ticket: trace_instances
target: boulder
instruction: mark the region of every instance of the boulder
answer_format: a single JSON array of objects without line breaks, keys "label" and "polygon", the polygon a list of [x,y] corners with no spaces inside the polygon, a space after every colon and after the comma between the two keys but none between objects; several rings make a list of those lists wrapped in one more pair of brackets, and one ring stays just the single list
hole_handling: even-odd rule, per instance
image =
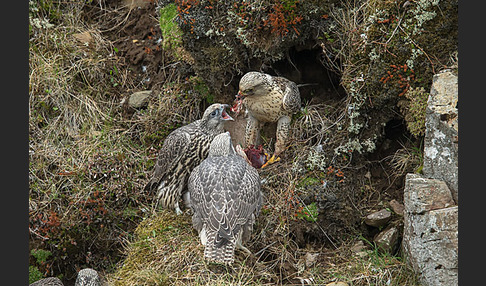
[{"label": "boulder", "polygon": [[375,227],[380,227],[385,225],[391,218],[391,212],[385,209],[369,214],[364,220],[367,225]]},{"label": "boulder", "polygon": [[407,174],[404,192],[404,203],[405,207],[404,218],[404,229],[402,246],[406,259],[411,265],[415,272],[419,274],[422,285],[458,285],[458,207],[454,205],[451,193],[445,183],[435,179],[426,178],[416,174]]},{"label": "boulder", "polygon": [[446,70],[434,76],[430,94],[427,103],[425,123],[426,127],[424,143],[424,155],[423,172],[426,177],[438,179],[446,182],[456,203],[458,202],[458,77],[448,70]]}]

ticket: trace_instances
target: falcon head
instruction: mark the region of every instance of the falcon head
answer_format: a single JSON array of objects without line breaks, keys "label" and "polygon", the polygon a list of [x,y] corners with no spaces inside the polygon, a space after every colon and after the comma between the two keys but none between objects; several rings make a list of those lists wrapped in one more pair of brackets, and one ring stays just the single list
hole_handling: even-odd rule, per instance
[{"label": "falcon head", "polygon": [[241,109],[241,105],[244,98],[250,96],[263,96],[267,94],[271,91],[272,87],[271,86],[272,78],[270,75],[258,72],[248,72],[240,79],[239,86],[239,90],[235,100],[234,104],[230,110],[238,114]]},{"label": "falcon head", "polygon": [[229,116],[225,110],[225,108],[231,107],[227,104],[223,104],[217,103],[213,104],[206,109],[203,115],[203,120],[207,121],[208,127],[217,129],[221,129],[223,126],[224,121],[233,120],[235,120],[230,116]]},{"label": "falcon head", "polygon": [[235,152],[235,150],[232,144],[230,133],[227,131],[216,136],[213,140],[210,145],[209,151],[209,155],[207,156],[225,156],[236,153]]},{"label": "falcon head", "polygon": [[270,75],[258,72],[247,72],[240,80],[239,85],[239,89],[237,97],[256,96],[265,95],[271,90],[271,86],[272,78]]}]

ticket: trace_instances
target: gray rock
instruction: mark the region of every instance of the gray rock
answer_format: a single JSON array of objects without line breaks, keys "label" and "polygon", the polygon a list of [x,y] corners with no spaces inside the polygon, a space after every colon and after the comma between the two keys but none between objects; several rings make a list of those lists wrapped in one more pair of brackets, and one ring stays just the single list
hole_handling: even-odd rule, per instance
[{"label": "gray rock", "polygon": [[382,231],[378,234],[375,236],[374,241],[376,245],[381,252],[390,254],[394,254],[397,248],[399,235],[399,231],[398,228],[394,227],[389,227]]},{"label": "gray rock", "polygon": [[414,174],[408,173],[406,177],[404,195],[405,211],[415,214],[422,214],[429,211],[449,207],[455,205],[451,192],[445,182],[435,179],[430,179],[418,174]]},{"label": "gray rock", "polygon": [[424,157],[423,172],[426,177],[433,178],[445,181],[452,192],[453,197],[456,203],[458,202],[458,110],[457,106],[458,102],[458,78],[450,71],[447,70],[434,76],[430,94],[427,104],[426,115],[426,127],[424,143]]},{"label": "gray rock", "polygon": [[137,109],[145,107],[148,105],[149,99],[152,93],[153,92],[149,90],[147,91],[142,91],[136,92],[130,95],[128,99],[128,105],[133,108]]},{"label": "gray rock", "polygon": [[48,277],[29,284],[29,286],[63,286],[63,284],[61,280],[59,278],[55,277]]},{"label": "gray rock", "polygon": [[407,174],[404,195],[405,210],[404,215],[404,230],[402,246],[406,259],[419,276],[423,285],[458,285],[458,207],[453,205],[452,196],[445,183],[434,179],[425,178],[415,174]]},{"label": "gray rock", "polygon": [[391,212],[385,209],[369,214],[365,219],[364,222],[368,225],[376,227],[380,227],[386,225],[386,224],[391,218]]}]

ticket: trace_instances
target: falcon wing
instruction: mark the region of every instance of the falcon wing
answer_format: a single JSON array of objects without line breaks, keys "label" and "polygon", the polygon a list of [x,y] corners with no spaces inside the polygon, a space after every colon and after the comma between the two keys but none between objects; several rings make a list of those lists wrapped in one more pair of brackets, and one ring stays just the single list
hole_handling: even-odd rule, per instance
[{"label": "falcon wing", "polygon": [[281,77],[275,77],[275,81],[281,90],[283,94],[283,100],[282,104],[284,109],[293,113],[300,111],[301,106],[301,102],[300,93],[297,85],[293,82],[285,78]]},{"label": "falcon wing", "polygon": [[[191,192],[191,202],[194,209],[194,213],[195,217],[201,220],[201,224],[206,223],[209,232],[217,232],[214,243],[215,245],[220,246],[224,245],[238,234],[241,226],[245,224],[255,211],[255,210],[261,206],[260,185],[258,174],[256,170],[244,161],[241,157],[236,155],[224,157],[210,157],[203,161],[196,171],[194,170],[189,180],[189,189]],[[192,220],[196,228],[196,221]]]},{"label": "falcon wing", "polygon": [[238,191],[240,205],[234,208],[235,212],[235,216],[240,218],[239,224],[243,227],[242,237],[242,241],[245,241],[249,239],[253,226],[255,219],[259,214],[262,206],[262,197],[260,189],[260,178],[258,173],[256,169],[248,164],[247,165],[246,171],[241,181],[240,188],[239,193]]},{"label": "falcon wing", "polygon": [[152,179],[147,184],[144,189],[150,191],[156,190],[161,180],[163,180],[168,171],[177,164],[181,156],[185,154],[189,144],[191,143],[191,138],[188,132],[185,129],[181,128],[175,130],[168,135],[165,140],[159,152],[154,171]]}]

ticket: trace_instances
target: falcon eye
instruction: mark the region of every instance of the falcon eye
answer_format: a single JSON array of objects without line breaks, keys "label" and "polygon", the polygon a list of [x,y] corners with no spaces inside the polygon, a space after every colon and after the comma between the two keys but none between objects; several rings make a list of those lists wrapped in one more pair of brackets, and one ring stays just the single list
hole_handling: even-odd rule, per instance
[{"label": "falcon eye", "polygon": [[210,116],[214,117],[215,116],[218,114],[218,110],[213,110],[215,111],[211,112]]}]

